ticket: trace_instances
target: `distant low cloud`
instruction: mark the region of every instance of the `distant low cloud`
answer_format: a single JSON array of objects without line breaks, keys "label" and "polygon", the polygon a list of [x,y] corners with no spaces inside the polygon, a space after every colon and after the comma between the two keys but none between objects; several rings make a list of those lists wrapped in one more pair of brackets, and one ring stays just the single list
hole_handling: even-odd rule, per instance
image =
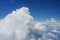
[{"label": "distant low cloud", "polygon": [[4,19],[0,19],[0,40],[59,40],[60,38],[60,21],[56,20],[55,18],[51,18],[49,21],[49,19],[43,22],[39,21],[40,22],[34,21],[34,19],[30,14],[29,9],[27,7],[23,7],[19,9],[16,9],[16,11],[12,11],[12,13],[8,14]]}]

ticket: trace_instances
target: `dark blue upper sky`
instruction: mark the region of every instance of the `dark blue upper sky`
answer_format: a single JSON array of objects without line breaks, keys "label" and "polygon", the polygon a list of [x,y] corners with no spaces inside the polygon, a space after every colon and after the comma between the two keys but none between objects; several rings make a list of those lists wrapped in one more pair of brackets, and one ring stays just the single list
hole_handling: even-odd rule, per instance
[{"label": "dark blue upper sky", "polygon": [[16,8],[20,8],[24,6],[25,6],[29,8],[32,16],[37,20],[41,20],[45,19],[43,20],[51,18],[55,18],[59,20],[60,20],[60,0],[0,0],[0,18],[2,18],[7,15],[7,14],[13,12],[11,11],[18,9]]}]

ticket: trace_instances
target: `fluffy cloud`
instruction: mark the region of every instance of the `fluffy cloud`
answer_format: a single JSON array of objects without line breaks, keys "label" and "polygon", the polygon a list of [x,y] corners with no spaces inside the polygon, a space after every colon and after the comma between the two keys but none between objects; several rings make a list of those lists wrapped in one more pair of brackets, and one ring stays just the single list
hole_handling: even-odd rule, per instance
[{"label": "fluffy cloud", "polygon": [[4,19],[0,19],[0,40],[59,40],[60,38],[60,21],[56,20],[57,19],[52,18],[49,20],[47,20],[43,22],[39,21],[39,22],[34,21],[33,17],[31,16],[28,8],[27,7],[23,7],[19,9],[18,8],[15,12],[14,10],[13,12],[8,14]]},{"label": "fluffy cloud", "polygon": [[28,27],[29,29],[29,26],[33,19],[32,16],[29,15],[29,9],[24,7],[19,9],[18,9],[15,11],[14,11],[6,16],[5,18],[0,21],[0,34],[3,34],[1,35],[0,36],[3,36],[2,38],[0,37],[0,40],[4,40],[2,39],[6,40],[4,39],[9,40],[13,40],[13,37],[12,39],[11,37],[14,36],[14,33],[16,38],[14,38],[14,39],[18,40],[23,40],[27,37],[26,36],[29,32]]}]

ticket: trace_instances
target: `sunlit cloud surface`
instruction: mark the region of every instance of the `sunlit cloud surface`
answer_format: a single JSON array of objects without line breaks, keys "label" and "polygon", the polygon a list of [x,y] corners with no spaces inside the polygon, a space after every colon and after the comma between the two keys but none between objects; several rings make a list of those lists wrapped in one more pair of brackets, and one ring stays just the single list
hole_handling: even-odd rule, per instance
[{"label": "sunlit cloud surface", "polygon": [[7,15],[7,16],[2,19],[0,19],[0,40],[60,40],[60,21],[59,21],[54,18],[48,19],[44,21],[40,21],[38,22],[34,20],[33,16],[30,15],[29,8],[25,7],[23,7],[19,9],[16,9],[16,11],[13,11]]}]

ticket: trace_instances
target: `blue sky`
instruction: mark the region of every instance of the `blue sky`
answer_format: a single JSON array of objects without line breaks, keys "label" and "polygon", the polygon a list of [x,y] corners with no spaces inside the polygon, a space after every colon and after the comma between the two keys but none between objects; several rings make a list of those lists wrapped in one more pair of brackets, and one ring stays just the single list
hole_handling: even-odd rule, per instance
[{"label": "blue sky", "polygon": [[35,20],[40,21],[38,20],[43,20],[51,18],[55,18],[59,20],[60,20],[60,0],[0,0],[0,19],[5,17],[7,14],[13,12],[11,11],[18,9],[16,8],[20,8],[24,6],[25,6],[29,8],[31,13],[30,13],[34,18]]},{"label": "blue sky", "polygon": [[[0,3],[0,40],[60,40],[60,0],[1,0]],[[29,13],[30,10],[30,15]],[[12,14],[9,14],[10,13]]]}]

